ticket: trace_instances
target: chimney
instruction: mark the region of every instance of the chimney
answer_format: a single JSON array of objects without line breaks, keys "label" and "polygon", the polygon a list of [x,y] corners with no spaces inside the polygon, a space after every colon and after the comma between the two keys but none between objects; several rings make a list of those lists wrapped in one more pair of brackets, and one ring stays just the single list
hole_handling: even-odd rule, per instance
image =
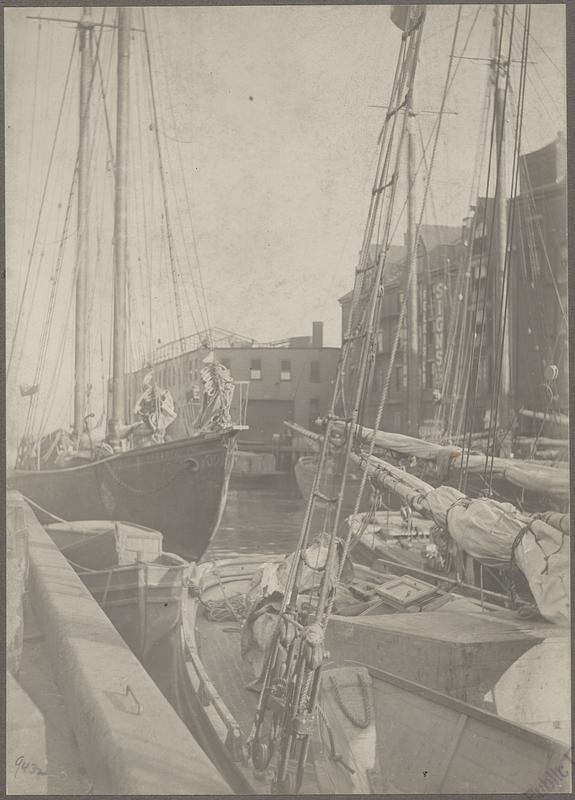
[{"label": "chimney", "polygon": [[312,324],[312,347],[319,348],[323,347],[323,321],[314,321]]}]

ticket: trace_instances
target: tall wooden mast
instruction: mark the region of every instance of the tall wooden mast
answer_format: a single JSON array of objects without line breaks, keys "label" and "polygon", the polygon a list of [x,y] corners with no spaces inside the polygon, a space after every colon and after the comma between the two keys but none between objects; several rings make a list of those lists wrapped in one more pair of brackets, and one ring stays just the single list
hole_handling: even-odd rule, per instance
[{"label": "tall wooden mast", "polygon": [[[509,291],[505,291],[505,280],[507,237],[506,161],[505,156],[505,100],[508,64],[505,60],[500,46],[502,28],[504,23],[505,5],[497,4],[494,8],[494,27],[492,64],[494,92],[494,109],[496,126],[497,170],[495,199],[496,237],[496,261],[494,274],[493,319],[493,348],[494,358],[501,357],[500,383],[498,403],[498,427],[506,430],[510,422],[511,406],[511,382],[510,319],[502,329],[501,317],[509,313]],[[504,335],[501,342],[498,333],[503,330]],[[497,375],[497,368],[494,364],[493,376]],[[503,450],[507,449],[504,444]]]},{"label": "tall wooden mast", "polygon": [[129,66],[130,44],[130,8],[119,7],[117,13],[118,25],[116,143],[114,243],[114,303],[112,400],[109,428],[110,441],[115,451],[120,449],[119,427],[124,423],[124,380],[126,368],[126,323],[127,223],[128,128],[129,124]]},{"label": "tall wooden mast", "polygon": [[74,428],[78,435],[82,434],[86,410],[87,374],[87,328],[89,264],[89,182],[90,118],[90,96],[92,80],[92,68],[90,48],[90,38],[93,25],[89,8],[85,8],[78,26],[79,32],[80,66],[79,133],[77,227],[78,236],[77,249],[77,268],[75,302],[75,369],[74,392]]},{"label": "tall wooden mast", "polygon": [[408,276],[407,299],[407,434],[419,437],[420,375],[420,360],[418,326],[418,292],[417,251],[415,209],[416,202],[415,191],[415,114],[413,108],[413,87],[408,94],[406,110],[407,118],[406,124],[407,142],[407,182],[408,186],[407,209],[407,254]]}]

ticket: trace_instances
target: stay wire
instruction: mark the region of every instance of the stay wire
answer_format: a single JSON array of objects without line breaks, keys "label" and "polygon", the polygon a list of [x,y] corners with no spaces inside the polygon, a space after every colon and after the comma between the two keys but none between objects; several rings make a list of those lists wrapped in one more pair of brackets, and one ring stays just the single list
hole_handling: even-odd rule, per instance
[{"label": "stay wire", "polygon": [[[530,39],[539,49],[548,60],[551,65],[552,65],[562,78],[565,78],[565,72],[559,68],[559,67],[553,60],[549,55],[547,51],[540,43],[535,37],[532,33],[529,33]],[[523,28],[523,24],[519,18],[518,22]]]},{"label": "stay wire", "polygon": [[[38,33],[36,47],[36,55],[34,73],[34,87],[32,111],[32,118],[30,132],[30,145],[27,163],[27,174],[26,189],[24,199],[24,213],[22,223],[21,249],[24,250],[25,244],[25,235],[28,225],[29,198],[33,159],[35,152],[35,139],[36,117],[37,95],[38,89],[39,63],[42,37],[41,36],[42,25],[39,21],[37,27]],[[18,271],[17,297],[20,297],[20,284],[21,278],[20,271]]]},{"label": "stay wire", "polygon": [[[68,237],[67,232],[70,210],[70,206],[75,182],[77,178],[78,162],[78,154],[76,160],[71,184],[68,196],[67,208],[65,214],[63,233],[59,240],[59,251],[56,261],[56,265],[52,282],[49,303],[40,339],[40,353],[36,368],[37,379],[43,369],[47,351],[47,338],[53,319],[53,305],[60,275],[63,257],[63,249],[65,241]],[[65,99],[79,31],[76,29],[61,102],[49,163],[44,190],[41,202],[28,269],[28,278],[37,237],[45,196],[54,156],[55,148],[62,119]],[[32,425],[38,400],[37,392],[30,404],[28,411],[27,429]],[[102,38],[106,9],[103,9],[102,23],[98,41],[98,50]],[[91,98],[95,75],[93,70],[87,98]],[[26,294],[26,286],[21,299],[23,304]],[[36,276],[36,286],[40,269]],[[20,311],[19,322],[22,315]],[[17,340],[15,335],[13,343]],[[93,145],[91,155],[93,155]]]},{"label": "stay wire", "polygon": [[[455,28],[439,114],[434,144],[430,158],[429,166],[420,213],[415,233],[415,242],[418,242],[430,186],[445,104],[449,90],[451,73],[455,48],[459,29],[462,9],[461,4],[458,8]],[[409,284],[414,277],[409,274],[400,317],[397,328],[385,382],[379,403],[372,433],[370,437],[367,461],[373,455],[375,444],[376,435],[380,425],[387,397],[394,363],[400,339],[402,326],[402,316],[406,313]],[[420,52],[422,32],[422,25],[419,29],[410,66],[408,92],[412,92]],[[352,529],[350,525],[345,538],[343,552],[340,562],[338,576],[339,580],[352,544]],[[361,483],[354,507],[354,515],[358,515],[368,476],[368,471],[366,467],[362,473]],[[384,272],[383,270],[375,317],[379,325],[380,315],[380,307],[383,300]],[[398,161],[401,157],[401,146],[406,131],[408,110],[403,113],[403,125],[397,155]],[[327,618],[333,606],[334,597],[331,598],[326,613]],[[391,199],[389,209],[390,222],[393,204]],[[387,232],[389,237],[389,225]]]},{"label": "stay wire", "polygon": [[[527,72],[527,64],[531,6],[527,5],[525,9],[525,22],[523,42],[518,106],[514,146],[514,157],[512,169],[512,191],[509,223],[507,228],[506,259],[500,307],[500,348],[496,397],[498,400],[501,388],[503,365],[504,344],[509,313],[509,293],[511,265],[511,256],[513,241],[519,179],[519,156],[521,148],[521,141],[524,110],[525,87]],[[494,462],[495,439],[499,410],[499,402],[495,401],[494,416],[494,436],[489,473],[489,484],[490,490],[492,485]]]},{"label": "stay wire", "polygon": [[78,35],[78,31],[76,30],[72,45],[71,52],[68,64],[63,92],[60,103],[54,136],[50,153],[46,175],[42,192],[39,211],[34,232],[32,244],[28,261],[26,276],[23,289],[18,308],[16,322],[12,339],[8,363],[8,373],[10,373],[21,321],[23,317],[23,306],[27,291],[31,273],[31,267],[37,242],[40,224],[46,198],[49,180],[52,169],[57,141],[70,79]]},{"label": "stay wire", "polygon": [[[496,446],[497,432],[495,421],[500,400],[499,396],[501,381],[500,367],[503,362],[503,353],[505,342],[502,333],[507,306],[505,302],[506,293],[505,289],[507,276],[509,227],[507,224],[504,258],[503,266],[499,262],[499,257],[493,269],[493,289],[492,312],[494,318],[497,322],[497,327],[492,344],[494,351],[494,356],[492,360],[492,389],[490,401],[490,412],[486,450],[486,458],[483,476],[489,488],[491,484],[487,483],[487,473],[490,450],[493,456]],[[505,81],[503,102],[500,110],[501,120],[501,130],[498,134],[496,196],[494,202],[494,216],[497,212],[498,203],[507,202],[506,197],[507,187],[499,185],[500,170],[499,166],[505,155],[503,151],[505,136],[507,102],[509,94],[510,76],[510,68],[516,10],[514,5],[512,13],[507,60],[505,68]],[[499,271],[502,267],[502,274],[501,279],[501,295],[497,297]],[[505,19],[504,7],[500,26],[503,31]],[[508,204],[504,215],[508,218],[509,208]],[[496,66],[501,69],[501,62],[499,58]],[[500,231],[498,231],[498,246],[500,246],[499,237]]]},{"label": "stay wire", "polygon": [[[425,211],[427,199],[430,189],[433,170],[446,102],[450,87],[455,50],[461,19],[462,5],[458,5],[458,9],[442,96],[435,133],[435,138],[430,158],[420,212],[415,233],[415,242],[418,243]],[[383,412],[386,402],[400,339],[403,322],[406,313],[410,282],[415,278],[410,272],[404,297],[383,389],[380,399],[372,434],[369,443],[368,460],[373,455],[376,435],[381,423]],[[366,467],[363,471],[361,484],[354,510],[354,514],[358,513],[366,482],[368,472]],[[419,52],[420,42],[418,41],[414,59],[417,62]],[[424,153],[421,160],[426,159]],[[417,256],[415,262],[417,270]]]},{"label": "stay wire", "polygon": [[[479,370],[482,358],[482,349],[485,326],[487,294],[489,275],[486,267],[486,277],[483,297],[479,346],[474,343],[477,337],[477,317],[479,309],[479,298],[483,267],[485,247],[481,247],[475,291],[474,304],[471,323],[473,327],[472,336],[473,346],[466,397],[466,405],[463,424],[462,452],[459,485],[459,490],[465,492],[467,484],[467,478],[472,442],[472,432],[476,411]],[[496,112],[494,103],[492,118],[489,152],[486,181],[484,217],[483,224],[484,228],[489,206],[489,192],[491,181],[491,173],[495,140],[496,118]],[[492,208],[489,241],[487,259],[487,267],[491,263],[494,239],[495,203],[492,203]],[[502,23],[500,30],[499,41],[494,43],[497,56],[497,63],[501,61],[503,34],[504,27]],[[494,93],[499,89],[499,70],[495,70]],[[487,80],[491,83],[493,77],[490,69]],[[472,393],[473,399],[470,405],[469,400]],[[466,455],[464,465],[464,452]]]},{"label": "stay wire", "polygon": [[[192,239],[192,244],[197,265],[200,292],[198,292],[190,259],[186,247],[186,262],[188,265],[197,302],[201,317],[205,319],[205,325],[211,340],[211,327],[209,315],[209,310],[203,277],[203,272],[198,250],[197,240],[193,218],[190,194],[185,176],[186,172],[183,165],[182,154],[180,145],[180,141],[176,139],[179,168],[183,186],[186,203],[187,213]],[[166,91],[172,119],[175,128],[175,119],[174,108],[169,83],[166,81]],[[182,232],[182,237],[184,233],[180,217],[180,225]],[[200,302],[200,294],[203,305],[203,309]]]},{"label": "stay wire", "polygon": [[[56,299],[64,256],[64,247],[68,237],[67,232],[71,211],[71,205],[75,184],[78,174],[79,157],[77,153],[74,171],[69,191],[62,235],[59,241],[59,249],[52,279],[49,301],[40,338],[40,349],[36,367],[34,383],[40,386],[40,377],[45,367],[49,333],[52,325]],[[25,431],[29,437],[33,425],[38,402],[39,391],[33,397],[28,409],[28,413]],[[92,71],[88,97],[91,98],[94,79],[94,72]],[[102,25],[98,41],[98,49],[102,37],[103,29]],[[72,56],[74,52],[77,35],[76,31]],[[105,18],[106,9],[103,10],[102,24]],[[93,143],[90,159],[93,155],[94,145]],[[76,277],[78,267],[77,263],[76,268]],[[61,119],[60,113],[59,124]],[[54,145],[56,140],[55,136]]]},{"label": "stay wire", "polygon": [[150,45],[147,28],[145,10],[142,6],[141,12],[144,35],[146,60],[148,69],[149,85],[153,114],[155,136],[157,149],[162,191],[164,202],[164,215],[170,260],[174,301],[176,316],[178,338],[183,346],[184,331],[182,314],[178,291],[178,279],[177,258],[174,245],[172,229],[170,219],[169,207],[165,175],[164,161],[159,132],[159,124],[155,90],[154,85]]},{"label": "stay wire", "polygon": [[[462,254],[459,273],[455,291],[457,305],[454,324],[450,326],[447,361],[444,370],[441,392],[441,402],[439,406],[436,419],[442,422],[443,433],[450,442],[453,437],[459,397],[461,399],[460,410],[465,407],[466,368],[470,362],[466,354],[470,347],[468,306],[471,288],[469,283],[477,218],[473,214],[468,232],[467,252]],[[490,83],[486,83],[482,113],[475,153],[475,162],[469,201],[470,208],[477,202],[480,180],[483,169],[487,137],[490,102]],[[461,434],[462,419],[460,419],[457,433]],[[453,356],[458,343],[457,356]]]}]

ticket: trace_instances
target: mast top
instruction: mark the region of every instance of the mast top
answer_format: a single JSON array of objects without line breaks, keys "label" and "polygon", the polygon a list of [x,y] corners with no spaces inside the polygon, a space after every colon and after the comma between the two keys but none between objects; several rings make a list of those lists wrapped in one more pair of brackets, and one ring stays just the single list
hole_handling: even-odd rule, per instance
[{"label": "mast top", "polygon": [[[118,29],[118,24],[100,22],[88,16],[87,18],[84,13],[79,20],[75,19],[65,18],[34,15],[27,15],[27,19],[36,20],[40,22],[57,22],[57,23],[73,25],[74,27],[91,28],[99,27],[109,29]],[[131,32],[136,32],[143,33],[144,29],[142,28],[130,26]],[[85,11],[92,11],[86,8]]]}]

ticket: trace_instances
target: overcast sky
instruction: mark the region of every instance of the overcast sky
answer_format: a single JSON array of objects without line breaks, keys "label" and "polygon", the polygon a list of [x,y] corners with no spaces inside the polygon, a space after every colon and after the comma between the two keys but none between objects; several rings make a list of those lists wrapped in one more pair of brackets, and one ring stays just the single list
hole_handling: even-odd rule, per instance
[{"label": "overcast sky", "polygon": [[[324,320],[326,344],[339,345],[340,327],[338,297],[350,288],[364,226],[378,136],[385,111],[370,106],[388,103],[401,34],[389,21],[389,6],[147,8],[164,155],[179,187],[173,190],[179,210],[189,211],[181,177],[184,173],[211,323],[263,341],[310,333],[312,320]],[[13,324],[18,288],[22,289],[74,34],[74,26],[28,20],[28,13],[76,20],[81,10],[72,8],[5,10],[6,132],[8,314]],[[446,107],[456,113],[445,117],[435,165],[432,200],[426,212],[426,222],[459,225],[468,210],[478,128],[488,67],[484,61],[462,60]],[[562,5],[532,5],[532,35],[523,150],[534,149],[551,141],[564,126],[565,23]],[[58,251],[77,139],[76,76],[74,71],[62,118],[62,137],[58,145],[31,271],[40,274],[34,308],[23,306],[30,319],[18,379],[31,382],[50,277]],[[428,6],[416,85],[416,108],[432,111],[439,109],[457,10],[455,6]],[[142,34],[135,32],[133,46],[132,123],[147,131],[147,140],[134,138],[131,158],[134,212],[138,207],[140,191],[153,190],[156,213],[161,216],[161,190],[148,156],[152,151],[151,117],[136,70],[144,68]],[[148,218],[152,266],[152,312],[155,317],[172,302],[166,288],[169,272],[166,246]],[[109,169],[94,204],[103,232],[93,235],[92,247],[110,253],[111,173]],[[487,58],[493,16],[490,7],[482,7],[465,55]],[[456,52],[460,54],[478,6],[464,5]],[[140,275],[133,263],[144,254],[141,223],[131,239],[132,282]],[[188,216],[175,212],[175,236],[183,232],[184,249],[193,250]],[[146,292],[140,292],[131,312],[141,329],[145,324]],[[95,321],[108,321],[111,295],[107,292],[94,312]],[[165,341],[177,332],[172,311],[169,325],[155,329],[153,339]],[[70,292],[62,289],[57,298],[56,318],[63,322]],[[424,140],[429,137],[436,117],[422,113],[418,118]],[[185,334],[196,330],[190,307],[181,301]],[[102,66],[106,74],[112,33],[102,40]],[[101,144],[95,153],[106,157],[105,119],[100,113]],[[182,268],[192,307],[194,303],[189,267]],[[110,123],[113,127],[114,90],[109,88]],[[62,266],[71,263],[74,245],[70,243]],[[141,26],[141,10],[133,9],[134,26]],[[195,255],[190,260],[196,281],[198,277]],[[105,264],[99,270],[110,287]],[[100,21],[103,10],[95,8],[93,17]],[[523,7],[517,6],[518,19],[523,20]],[[394,239],[402,240],[401,225]]]}]

